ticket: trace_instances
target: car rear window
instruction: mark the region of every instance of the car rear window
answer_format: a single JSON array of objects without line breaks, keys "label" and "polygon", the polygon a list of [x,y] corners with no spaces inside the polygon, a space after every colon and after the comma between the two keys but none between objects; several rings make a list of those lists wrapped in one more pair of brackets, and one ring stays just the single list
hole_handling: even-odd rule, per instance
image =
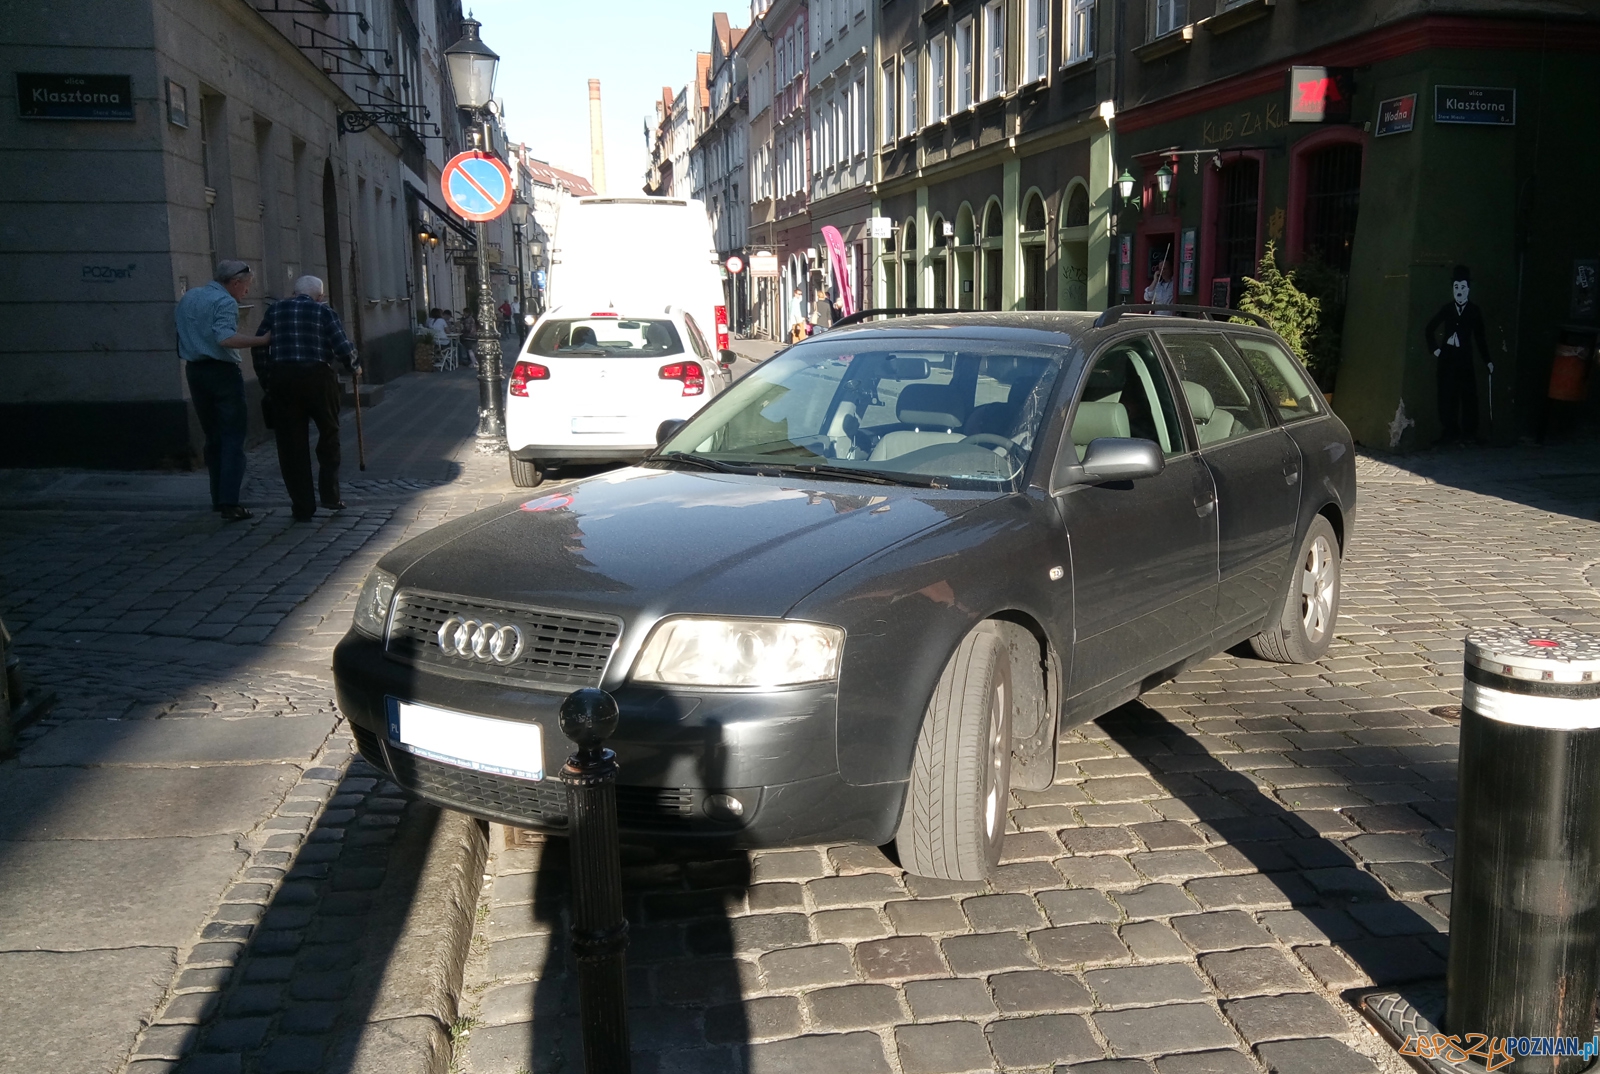
[{"label": "car rear window", "polygon": [[551,357],[658,357],[683,353],[681,338],[674,323],[667,319],[634,319],[599,317],[550,320],[541,325],[530,341],[528,351],[533,355]]},{"label": "car rear window", "polygon": [[1259,337],[1241,335],[1232,337],[1234,343],[1261,384],[1270,403],[1275,407],[1284,423],[1318,415],[1322,411],[1320,394],[1307,381],[1298,364],[1277,344]]}]

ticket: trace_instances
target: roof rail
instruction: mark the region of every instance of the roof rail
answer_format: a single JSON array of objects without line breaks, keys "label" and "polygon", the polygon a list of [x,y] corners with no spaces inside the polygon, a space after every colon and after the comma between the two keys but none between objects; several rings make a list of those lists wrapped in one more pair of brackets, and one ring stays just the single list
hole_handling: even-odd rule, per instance
[{"label": "roof rail", "polygon": [[859,311],[833,322],[829,328],[843,327],[863,323],[868,317],[880,316],[884,317],[935,314],[946,314],[977,311],[967,311],[944,308],[877,308]]},{"label": "roof rail", "polygon": [[1185,316],[1198,316],[1208,320],[1243,318],[1250,320],[1260,327],[1271,330],[1271,325],[1261,316],[1247,312],[1221,307],[1178,304],[1126,304],[1109,307],[1095,321],[1095,327],[1104,327],[1116,324],[1126,314]]}]

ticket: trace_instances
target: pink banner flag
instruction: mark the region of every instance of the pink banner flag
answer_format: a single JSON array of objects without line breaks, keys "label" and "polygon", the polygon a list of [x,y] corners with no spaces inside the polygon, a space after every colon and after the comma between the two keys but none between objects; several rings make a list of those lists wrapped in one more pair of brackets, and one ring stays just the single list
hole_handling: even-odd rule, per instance
[{"label": "pink banner flag", "polygon": [[852,283],[849,277],[846,249],[841,233],[832,225],[822,227],[821,232],[828,249],[832,271],[842,316],[849,316],[856,312]]}]

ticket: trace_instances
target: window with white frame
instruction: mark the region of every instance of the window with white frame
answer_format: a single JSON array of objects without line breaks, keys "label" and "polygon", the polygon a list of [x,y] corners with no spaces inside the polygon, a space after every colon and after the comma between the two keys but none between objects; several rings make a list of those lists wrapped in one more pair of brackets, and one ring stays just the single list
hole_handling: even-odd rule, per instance
[{"label": "window with white frame", "polygon": [[1026,35],[1023,45],[1023,84],[1030,83],[1045,78],[1048,72],[1049,30],[1050,9],[1054,0],[1025,0],[1024,23]]},{"label": "window with white frame", "polygon": [[891,59],[882,65],[880,88],[880,128],[882,144],[892,145],[897,137],[899,116],[897,106],[898,94],[896,62]]},{"label": "window with white frame", "polygon": [[855,155],[864,155],[868,148],[867,98],[866,75],[862,74],[855,84],[854,120],[855,126],[855,136],[853,150]]},{"label": "window with white frame", "polygon": [[915,51],[908,51],[903,55],[900,66],[902,91],[901,98],[902,134],[908,136],[916,132],[920,124],[919,65]]},{"label": "window with white frame", "polygon": [[1153,10],[1152,37],[1159,37],[1182,28],[1188,22],[1188,0],[1151,0]]},{"label": "window with white frame", "polygon": [[826,134],[824,123],[824,112],[820,108],[814,111],[812,119],[812,144],[811,161],[813,174],[819,174],[824,166],[825,151],[824,147]]},{"label": "window with white frame", "polygon": [[831,163],[838,164],[848,160],[847,139],[847,116],[845,103],[836,97],[831,100],[830,135]]},{"label": "window with white frame", "polygon": [[1067,0],[1067,20],[1064,36],[1065,63],[1072,64],[1092,57],[1094,53],[1093,44],[1095,0]]},{"label": "window with white frame", "polygon": [[959,112],[970,108],[974,101],[975,24],[973,18],[969,17],[957,24],[955,40],[955,110]]},{"label": "window with white frame", "polygon": [[948,41],[944,35],[938,35],[928,43],[928,81],[929,117],[930,123],[944,120],[949,115],[948,74]]},{"label": "window with white frame", "polygon": [[983,35],[982,40],[984,61],[982,72],[981,100],[988,100],[999,95],[1004,89],[1005,28],[1003,0],[991,0],[983,7]]}]

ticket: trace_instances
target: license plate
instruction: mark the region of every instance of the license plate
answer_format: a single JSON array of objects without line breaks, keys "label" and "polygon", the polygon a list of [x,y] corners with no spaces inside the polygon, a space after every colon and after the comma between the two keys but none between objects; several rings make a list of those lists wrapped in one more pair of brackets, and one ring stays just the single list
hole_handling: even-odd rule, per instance
[{"label": "license plate", "polygon": [[571,432],[576,433],[615,434],[628,431],[628,418],[619,416],[580,416],[571,418]]},{"label": "license plate", "polygon": [[477,771],[536,781],[543,779],[542,729],[537,723],[513,721],[463,713],[424,704],[403,702],[391,697],[387,699],[389,744],[393,747],[447,764]]}]

